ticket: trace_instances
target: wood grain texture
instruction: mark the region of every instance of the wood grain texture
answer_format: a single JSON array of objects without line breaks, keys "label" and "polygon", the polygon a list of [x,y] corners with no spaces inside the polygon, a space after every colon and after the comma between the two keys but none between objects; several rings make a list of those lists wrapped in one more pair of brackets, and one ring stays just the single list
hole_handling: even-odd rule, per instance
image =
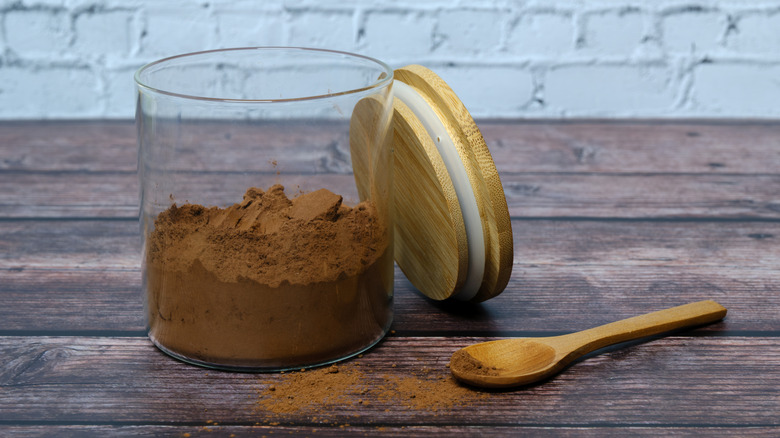
[{"label": "wood grain texture", "polygon": [[[587,269],[618,267],[637,269],[634,275],[642,276],[641,270],[665,267],[671,269],[709,269],[712,274],[733,270],[746,273],[755,272],[769,277],[777,268],[780,249],[776,243],[780,235],[780,222],[683,222],[585,221],[541,220],[537,221],[516,221],[514,228],[515,249],[514,266],[521,271],[515,279],[522,281],[523,271],[535,269],[553,269],[567,266]],[[0,241],[4,250],[0,255],[0,269],[14,269],[70,267],[77,269],[138,269],[140,259],[140,231],[137,221],[69,220],[0,220]]]},{"label": "wood grain texture", "polygon": [[[481,283],[476,293],[468,291],[470,301],[481,302],[498,295],[504,290],[511,273],[512,251],[512,240],[511,225],[507,203],[494,161],[478,128],[469,112],[448,84],[432,71],[420,65],[409,65],[395,71],[396,80],[406,83],[420,95],[441,121],[459,156],[459,162],[463,164],[481,221],[485,260]],[[459,196],[462,205],[467,197],[462,192]]]},{"label": "wood grain texture", "polygon": [[[780,158],[776,141],[780,128],[777,124],[733,123],[729,124],[599,123],[484,123],[482,127],[502,179],[511,217],[734,218],[776,219],[780,210],[780,177],[775,164]],[[4,122],[0,127],[0,217],[135,217],[138,207],[135,135],[134,126],[125,122],[79,123],[51,122],[38,125]],[[276,172],[283,172],[291,187],[297,184],[327,185],[349,193],[354,191],[351,176],[343,175],[349,155],[348,135],[333,127],[308,126],[292,129],[262,127],[268,159],[240,156],[229,147],[230,141],[256,141],[258,134],[249,128],[227,136],[213,126],[205,126],[201,136],[216,147],[225,172],[251,171],[246,184],[269,185],[279,181]],[[197,175],[193,188],[213,200],[221,175]],[[197,170],[205,158],[192,153],[181,166]],[[311,172],[331,172],[336,174],[315,177],[323,181],[312,181]],[[291,158],[275,165],[270,164],[281,156]],[[231,194],[220,199],[228,203],[235,195]]]},{"label": "wood grain texture", "polygon": [[[478,306],[431,302],[420,296],[398,270],[396,274],[395,330],[456,333],[462,331],[508,333],[543,331],[574,331],[645,312],[649,308],[660,308],[700,299],[713,298],[734,311],[722,331],[780,331],[780,319],[776,310],[780,305],[780,244],[780,224],[759,222],[735,223],[588,221],[515,221],[513,228],[516,245],[512,279],[506,292]],[[136,221],[9,220],[0,223],[0,330],[118,330],[125,322],[129,331],[140,330],[140,231]],[[31,313],[39,314],[34,320],[26,316]]]},{"label": "wood grain texture", "polygon": [[[780,121],[553,121],[547,120],[477,121],[502,179],[505,173],[531,172],[648,173],[721,174],[776,174],[779,155],[777,140],[780,136]],[[16,122],[0,121],[0,170],[109,171],[135,172],[136,168],[136,129],[131,121],[78,121]],[[349,153],[347,130],[325,125],[290,128],[265,129],[263,137],[274,155],[282,155],[283,148],[296,147],[294,170],[319,163],[320,169],[338,167],[340,154]],[[254,130],[236,131],[229,136],[214,126],[204,126],[199,135],[224,152],[226,163],[241,165],[240,157],[230,158],[231,149],[226,146],[232,141],[257,141]],[[319,152],[303,139],[312,137],[313,130],[322,138],[318,143],[328,145]]]},{"label": "wood grain texture", "polygon": [[[286,434],[337,436],[505,435],[606,436],[777,436],[780,431],[780,276],[779,121],[491,121],[478,123],[503,181],[513,221],[514,261],[509,285],[503,294],[479,305],[433,301],[424,297],[396,270],[394,334],[362,358],[350,362],[371,370],[368,379],[379,386],[381,377],[446,373],[445,364],[454,350],[472,343],[511,336],[558,335],[696,300],[715,299],[730,310],[724,321],[662,338],[610,347],[573,365],[546,383],[516,391],[491,393],[471,404],[433,413],[380,401],[363,406],[346,403],[316,416],[305,412],[277,414],[257,408],[264,389],[285,377],[214,372],[178,363],[156,350],[143,335],[137,195],[135,128],[131,122],[0,122],[0,436],[182,436]],[[225,152],[218,163],[223,169],[202,180],[196,188],[216,198],[219,177],[249,169],[255,182],[273,181],[277,169],[307,182],[316,171],[327,173],[314,183],[347,190],[354,185],[345,171],[349,158],[347,127],[309,125],[296,129],[251,125],[238,130],[203,125],[202,140]],[[283,169],[231,153],[231,142],[256,141],[261,134],[267,155],[289,154]],[[197,169],[204,157],[192,153],[186,167]]]},{"label": "wood grain texture", "polygon": [[394,146],[395,224],[395,261],[413,283],[430,298],[441,300],[448,298],[461,289],[467,277],[469,251],[464,219],[453,182],[444,162],[422,124],[407,105],[397,98],[394,102]]},{"label": "wood grain texture", "polygon": [[[188,149],[182,148],[181,167],[187,169],[203,169],[207,163],[210,170],[228,172],[247,171],[340,172],[346,172],[349,152],[347,124],[314,123],[306,124],[240,124],[204,122],[187,128],[192,147]],[[53,122],[0,122],[0,169],[18,171],[97,172],[135,172],[137,168],[136,128],[132,122],[119,121]],[[255,148],[234,148],[235,144],[256,145]]]},{"label": "wood grain texture", "polygon": [[[137,437],[158,437],[162,436],[181,437],[187,434],[192,437],[229,436],[237,438],[279,435],[336,437],[359,437],[374,436],[405,437],[414,436],[451,437],[516,436],[519,428],[510,426],[449,426],[420,426],[416,425],[402,426],[355,426],[348,424],[322,423],[306,426],[274,425],[228,425],[203,422],[197,425],[129,425],[125,424],[84,426],[80,425],[18,426],[0,426],[0,432],[10,437],[36,437],[47,438],[53,436],[64,438],[91,436]],[[646,437],[668,436],[697,437],[705,436],[714,438],[739,436],[775,438],[780,432],[780,427],[765,426],[749,427],[736,426],[714,427],[654,427],[650,426],[578,427],[556,427],[532,425],[522,427],[523,434],[527,436],[586,437],[623,437],[627,436]]]},{"label": "wood grain texture", "polygon": [[[253,375],[218,372],[182,364],[158,352],[146,338],[99,338],[39,337],[32,339],[0,337],[1,370],[0,421],[31,422],[46,418],[53,422],[202,424],[209,420],[228,424],[272,421],[287,424],[311,424],[313,416],[335,423],[362,426],[389,425],[454,425],[468,419],[469,425],[523,425],[554,424],[560,426],[634,425],[651,421],[654,426],[746,426],[750,425],[779,426],[777,413],[780,408],[780,341],[776,338],[744,338],[670,337],[610,350],[577,363],[544,384],[530,387],[522,391],[492,392],[469,403],[434,412],[395,403],[344,389],[345,402],[313,411],[305,409],[287,413],[268,412],[258,403],[268,385],[280,385],[288,376],[281,374]],[[453,350],[485,338],[390,337],[371,353],[353,362],[361,368],[370,383],[413,374],[433,378],[449,374],[445,366]],[[366,397],[366,404],[347,403],[354,397]]]},{"label": "wood grain texture", "polygon": [[[395,285],[395,318],[393,329],[400,333],[427,334],[490,334],[506,336],[522,336],[541,334],[559,334],[583,329],[641,313],[649,309],[684,303],[688,299],[716,298],[734,311],[726,321],[701,329],[711,334],[771,333],[780,331],[780,321],[776,309],[780,307],[780,283],[733,272],[738,278],[711,275],[706,272],[693,274],[684,270],[653,269],[640,276],[624,269],[599,270],[600,281],[587,272],[572,273],[568,268],[540,271],[515,283],[502,296],[476,306],[434,302],[425,298],[397,271]],[[142,298],[140,294],[140,270],[19,269],[0,271],[0,332],[66,332],[79,331],[99,333],[109,331],[137,334],[143,330]]]},{"label": "wood grain texture", "polygon": [[776,174],[778,157],[777,139],[780,135],[780,121],[733,121],[723,120],[701,121],[630,121],[546,121],[530,120],[524,122],[512,121],[506,122],[480,123],[480,128],[501,172],[520,172],[660,173],[709,174]]},{"label": "wood grain texture", "polygon": [[[704,219],[719,218],[776,220],[780,211],[780,202],[776,195],[780,190],[780,175],[666,175],[542,174],[502,174],[510,215],[514,218],[566,217],[621,218],[645,219],[651,218]],[[138,184],[136,173],[0,172],[0,217],[111,217],[132,218],[138,215]],[[269,186],[281,181],[294,192],[296,186],[329,187],[357,199],[352,175],[331,174],[321,175],[285,175],[283,180],[274,173],[242,175],[248,186]],[[189,189],[212,202],[231,203],[241,194],[221,192],[223,176],[219,174],[193,176]]]}]

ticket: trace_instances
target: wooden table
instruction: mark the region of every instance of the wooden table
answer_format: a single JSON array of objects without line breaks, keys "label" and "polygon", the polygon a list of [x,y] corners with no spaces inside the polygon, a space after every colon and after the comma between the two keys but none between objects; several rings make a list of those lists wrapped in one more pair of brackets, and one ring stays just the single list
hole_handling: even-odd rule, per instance
[{"label": "wooden table", "polygon": [[477,307],[435,302],[422,298],[399,272],[396,278],[394,333],[367,354],[344,365],[387,376],[447,375],[446,364],[453,351],[469,343],[503,337],[563,334],[654,310],[703,299],[716,299],[730,310],[723,322],[603,351],[575,364],[548,382],[514,391],[491,392],[436,412],[380,399],[332,405],[315,416],[308,411],[277,413],[263,408],[269,384],[283,385],[291,374],[256,375],[211,371],[180,363],[159,352],[145,337],[140,283],[140,246],[137,204],[135,129],[132,122],[0,122],[0,436],[162,435],[183,436],[251,436],[287,434],[362,435],[462,434],[624,436],[629,435],[780,436],[780,123],[772,121],[551,121],[484,122],[480,125],[496,161],[505,188],[513,223],[515,254],[512,280],[504,294]]}]

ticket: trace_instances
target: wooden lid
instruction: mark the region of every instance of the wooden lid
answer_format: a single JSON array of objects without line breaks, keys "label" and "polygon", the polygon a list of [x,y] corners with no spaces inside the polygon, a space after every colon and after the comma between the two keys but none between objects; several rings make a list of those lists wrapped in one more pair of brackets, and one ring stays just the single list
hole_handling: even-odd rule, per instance
[{"label": "wooden lid", "polygon": [[[513,254],[512,232],[505,196],[491,155],[479,130],[465,107],[448,85],[434,73],[422,66],[411,65],[395,71],[393,114],[395,233],[395,260],[406,276],[422,293],[435,300],[451,298],[468,301],[480,302],[500,294],[508,282],[511,273]],[[364,137],[377,117],[380,104],[358,103],[354,111],[350,137]],[[361,197],[368,194],[367,176],[355,162],[362,160],[352,147],[353,166]]]}]

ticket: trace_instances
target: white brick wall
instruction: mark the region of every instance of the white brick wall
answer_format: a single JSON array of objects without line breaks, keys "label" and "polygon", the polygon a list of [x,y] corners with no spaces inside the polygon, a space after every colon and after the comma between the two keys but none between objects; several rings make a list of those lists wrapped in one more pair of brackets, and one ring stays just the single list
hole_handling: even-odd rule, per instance
[{"label": "white brick wall", "polygon": [[75,118],[132,118],[134,102],[132,72],[143,64],[165,56],[196,50],[255,45],[303,45],[352,51],[379,58],[396,67],[418,62],[435,70],[449,82],[477,117],[780,117],[780,2],[767,0],[524,0],[452,0],[271,0],[262,2],[250,0],[0,0],[0,119]]}]

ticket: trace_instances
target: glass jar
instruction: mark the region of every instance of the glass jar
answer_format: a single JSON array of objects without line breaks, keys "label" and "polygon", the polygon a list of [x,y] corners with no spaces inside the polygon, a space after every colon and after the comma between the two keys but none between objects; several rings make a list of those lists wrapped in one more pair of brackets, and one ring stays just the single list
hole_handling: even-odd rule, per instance
[{"label": "glass jar", "polygon": [[391,132],[393,71],[384,63],[370,58],[334,51],[294,48],[246,48],[201,52],[164,59],[144,66],[136,73],[141,221],[143,240],[143,287],[148,336],[161,350],[183,361],[214,368],[250,371],[286,370],[325,364],[355,355],[374,345],[386,334],[392,319],[393,277],[393,197]]}]

